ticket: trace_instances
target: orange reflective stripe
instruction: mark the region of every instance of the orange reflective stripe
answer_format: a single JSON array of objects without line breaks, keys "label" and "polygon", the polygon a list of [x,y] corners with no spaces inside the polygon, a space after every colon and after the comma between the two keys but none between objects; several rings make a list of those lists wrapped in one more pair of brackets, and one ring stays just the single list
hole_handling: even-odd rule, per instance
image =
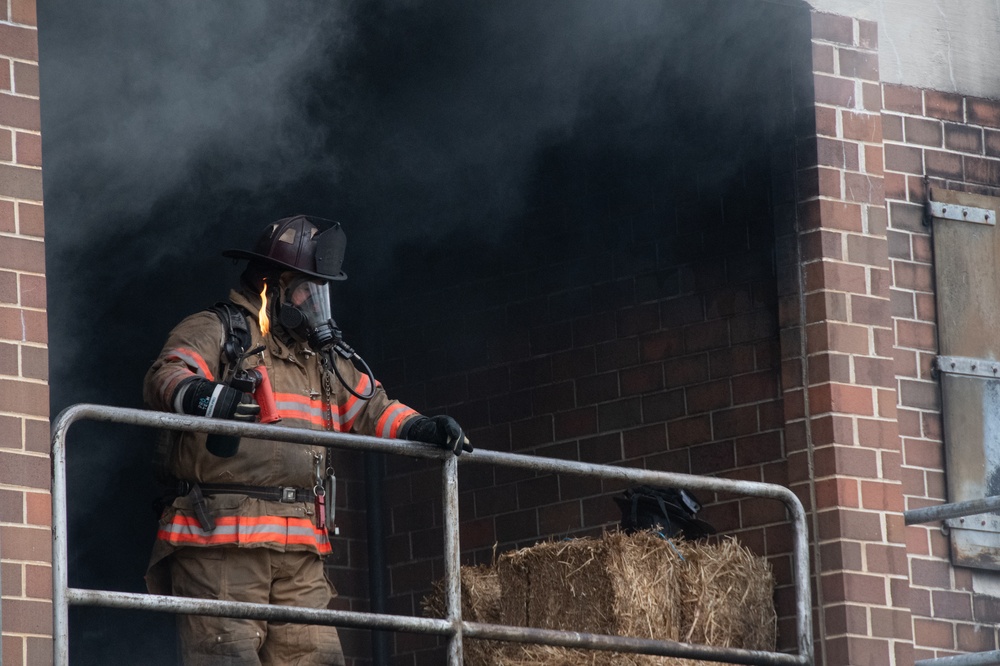
[{"label": "orange reflective stripe", "polygon": [[305,421],[310,424],[324,428],[326,424],[323,403],[318,399],[314,399],[296,394],[275,392],[274,396],[279,415],[284,419],[297,419]]},{"label": "orange reflective stripe", "polygon": [[311,547],[321,554],[327,554],[332,551],[325,531],[316,528],[312,520],[304,518],[271,516],[246,517],[228,516],[217,518],[215,529],[210,532],[203,531],[195,517],[175,515],[170,523],[159,528],[157,539],[176,545],[265,544],[273,544],[277,546],[300,545]]},{"label": "orange reflective stripe", "polygon": [[379,419],[376,425],[376,435],[383,438],[395,438],[401,424],[409,417],[416,413],[416,411],[401,403],[396,403],[385,410]]},{"label": "orange reflective stripe", "polygon": [[214,376],[203,357],[195,351],[184,348],[177,348],[169,351],[165,356],[165,360],[178,360],[184,363],[207,379],[214,381]]}]

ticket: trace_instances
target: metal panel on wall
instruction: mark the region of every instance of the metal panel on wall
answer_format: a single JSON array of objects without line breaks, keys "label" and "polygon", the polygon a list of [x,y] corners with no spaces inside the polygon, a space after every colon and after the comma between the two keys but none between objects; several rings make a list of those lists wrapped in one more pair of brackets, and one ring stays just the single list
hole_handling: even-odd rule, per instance
[{"label": "metal panel on wall", "polygon": [[[928,208],[932,218],[938,319],[939,356],[936,364],[941,383],[948,498],[952,503],[1000,494],[1000,237],[996,225],[996,214],[1000,207],[1000,199],[943,190],[934,188]],[[982,514],[945,521],[950,529],[952,563],[957,565],[1000,570],[1000,514]]]}]

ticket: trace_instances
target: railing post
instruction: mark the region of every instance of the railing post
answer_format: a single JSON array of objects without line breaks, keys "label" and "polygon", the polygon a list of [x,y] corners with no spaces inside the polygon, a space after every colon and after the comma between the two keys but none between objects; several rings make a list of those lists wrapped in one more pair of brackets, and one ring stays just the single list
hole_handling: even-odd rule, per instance
[{"label": "railing post", "polygon": [[444,551],[446,618],[452,625],[454,632],[449,638],[448,651],[448,666],[463,666],[463,642],[461,600],[459,518],[458,475],[458,456],[450,456],[443,462]]},{"label": "railing post", "polygon": [[68,543],[66,473],[66,452],[65,441],[68,428],[72,421],[71,417],[64,420],[57,420],[53,427],[51,456],[52,466],[52,531],[53,539],[52,562],[53,588],[53,617],[54,647],[53,660],[54,666],[69,666],[68,627],[69,603],[67,598],[68,580]]}]

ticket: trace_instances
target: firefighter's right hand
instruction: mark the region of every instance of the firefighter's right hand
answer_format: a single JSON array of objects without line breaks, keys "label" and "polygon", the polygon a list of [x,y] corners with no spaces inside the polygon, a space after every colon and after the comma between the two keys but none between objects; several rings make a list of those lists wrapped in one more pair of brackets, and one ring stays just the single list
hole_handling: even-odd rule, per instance
[{"label": "firefighter's right hand", "polygon": [[194,415],[236,420],[244,422],[255,422],[261,409],[251,395],[222,384],[203,379],[197,378],[181,387],[180,404],[184,413]]}]

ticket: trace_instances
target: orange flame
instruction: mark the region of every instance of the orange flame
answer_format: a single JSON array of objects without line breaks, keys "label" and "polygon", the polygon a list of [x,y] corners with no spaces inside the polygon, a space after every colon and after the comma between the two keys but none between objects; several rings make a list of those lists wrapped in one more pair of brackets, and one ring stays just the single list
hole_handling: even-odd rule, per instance
[{"label": "orange flame", "polygon": [[265,283],[261,292],[262,305],[259,311],[259,316],[258,318],[261,332],[263,336],[268,335],[270,327],[270,321],[267,312],[267,306],[268,302],[267,295],[267,285]]}]

